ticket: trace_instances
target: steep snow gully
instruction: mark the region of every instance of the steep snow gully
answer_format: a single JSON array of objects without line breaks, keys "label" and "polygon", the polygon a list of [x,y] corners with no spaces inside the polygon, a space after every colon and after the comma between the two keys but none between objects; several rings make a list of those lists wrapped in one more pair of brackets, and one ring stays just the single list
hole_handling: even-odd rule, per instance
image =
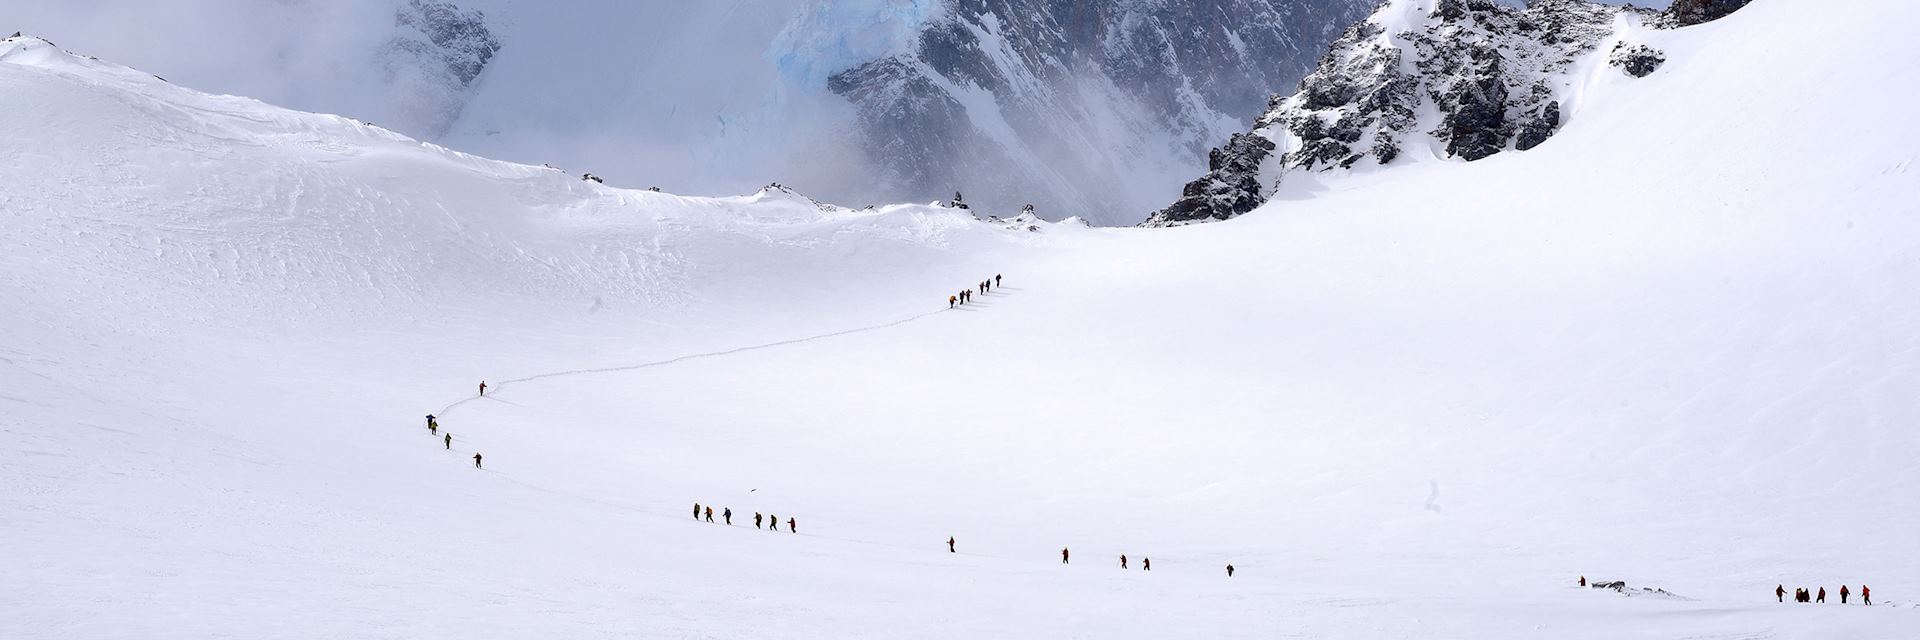
[{"label": "steep snow gully", "polygon": [[[0,628],[21,638],[1217,637],[1222,638],[1908,638],[1919,625],[1920,460],[1920,276],[1920,120],[1887,115],[1920,87],[1920,4],[1760,1],[1707,25],[1635,33],[1667,60],[1642,78],[1611,67],[1602,42],[1570,77],[1578,102],[1547,145],[1480,159],[1292,172],[1264,205],[1230,221],[1165,229],[1093,228],[919,204],[847,209],[774,187],[744,197],[704,198],[613,188],[558,171],[464,155],[355,121],[200,93],[25,37],[0,41]],[[490,375],[511,375],[498,402],[460,403],[429,441],[420,416]],[[1873,590],[1874,605],[1776,603],[1774,587]],[[946,312],[946,290],[1003,272],[1008,287]],[[694,502],[741,516],[732,526],[685,520]],[[753,513],[796,519],[800,534],[749,529]],[[1443,159],[1445,144],[1425,139],[1405,150]]]}]

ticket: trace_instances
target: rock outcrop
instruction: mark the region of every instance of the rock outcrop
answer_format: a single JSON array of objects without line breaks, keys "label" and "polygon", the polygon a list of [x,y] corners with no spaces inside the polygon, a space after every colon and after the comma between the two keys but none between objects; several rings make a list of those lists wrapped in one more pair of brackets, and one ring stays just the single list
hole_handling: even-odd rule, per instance
[{"label": "rock outcrop", "polygon": [[1674,21],[1676,26],[1688,26],[1712,21],[1724,17],[1745,6],[1751,0],[1675,0],[1667,12]]},{"label": "rock outcrop", "polygon": [[395,13],[396,35],[384,44],[378,56],[396,100],[400,128],[428,137],[442,136],[459,116],[474,85],[501,45],[487,26],[485,16],[481,11],[464,9],[450,2],[431,0],[410,0]]},{"label": "rock outcrop", "polygon": [[1623,42],[1617,45],[1609,55],[1609,64],[1614,67],[1633,77],[1645,77],[1658,69],[1666,60],[1665,53],[1645,45],[1633,45]]},{"label": "rock outcrop", "polygon": [[1185,185],[1181,199],[1170,206],[1154,213],[1144,222],[1143,226],[1176,226],[1198,222],[1225,220],[1250,211],[1263,201],[1257,195],[1261,190],[1260,172],[1262,164],[1271,154],[1275,145],[1270,139],[1250,133],[1235,133],[1227,145],[1212,150],[1209,154],[1209,172],[1204,176]]},{"label": "rock outcrop", "polygon": [[[1566,119],[1562,98],[1573,82],[1569,75],[1575,64],[1614,40],[1606,61],[1635,77],[1645,77],[1666,61],[1666,54],[1651,47],[1620,41],[1614,29],[1622,16],[1653,27],[1668,27],[1682,16],[1721,16],[1744,1],[1681,0],[1666,12],[1572,0],[1531,0],[1524,9],[1489,0],[1388,0],[1371,17],[1349,27],[1292,95],[1273,97],[1253,128],[1214,151],[1208,174],[1188,184],[1179,201],[1148,216],[1148,227],[1231,218],[1261,205],[1287,173],[1375,167],[1402,161],[1408,149],[1435,149],[1441,157],[1471,162],[1509,151],[1527,151],[1548,142]],[[1247,138],[1269,141],[1264,149]]]}]

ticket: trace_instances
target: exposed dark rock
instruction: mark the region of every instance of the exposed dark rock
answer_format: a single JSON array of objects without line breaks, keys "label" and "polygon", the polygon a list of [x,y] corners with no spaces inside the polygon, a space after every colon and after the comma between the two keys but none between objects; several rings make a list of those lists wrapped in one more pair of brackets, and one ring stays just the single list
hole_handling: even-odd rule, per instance
[{"label": "exposed dark rock", "polygon": [[1609,57],[1609,64],[1634,77],[1646,77],[1659,68],[1666,60],[1664,52],[1645,45],[1628,45],[1623,41],[1613,49]]},{"label": "exposed dark rock", "polygon": [[[1250,135],[1288,142],[1272,175],[1388,164],[1427,142],[1408,139],[1429,135],[1447,155],[1473,162],[1507,150],[1529,150],[1541,144],[1557,131],[1564,118],[1559,96],[1569,82],[1566,74],[1575,60],[1592,52],[1612,34],[1614,21],[1623,12],[1640,10],[1577,0],[1533,0],[1523,9],[1488,0],[1437,0],[1421,20],[1385,39],[1383,24],[1402,24],[1403,16],[1383,15],[1351,26],[1304,79],[1295,95],[1270,99],[1268,111],[1257,120]],[[1258,204],[1278,185],[1275,180],[1249,182],[1216,169],[1188,186],[1179,202],[1149,217],[1149,225],[1229,218],[1249,203]],[[1441,111],[1438,127],[1418,132],[1417,108],[1429,103]],[[1228,146],[1244,149],[1249,145],[1238,136]],[[1383,7],[1383,13],[1405,7]],[[1257,192],[1243,192],[1249,183]]]},{"label": "exposed dark rock", "polygon": [[1515,150],[1526,151],[1538,146],[1551,136],[1558,128],[1561,116],[1559,102],[1548,102],[1537,111],[1525,115],[1521,119],[1515,141]]},{"label": "exposed dark rock", "polygon": [[1708,22],[1722,18],[1747,5],[1751,0],[1675,0],[1667,12],[1675,22],[1675,26],[1688,26]]},{"label": "exposed dark rock", "polygon": [[1237,133],[1225,146],[1209,151],[1209,172],[1204,176],[1185,185],[1182,198],[1166,208],[1151,214],[1142,226],[1174,226],[1200,221],[1225,220],[1250,211],[1264,202],[1266,192],[1259,179],[1262,164],[1268,159],[1275,147],[1271,140],[1253,133]]}]

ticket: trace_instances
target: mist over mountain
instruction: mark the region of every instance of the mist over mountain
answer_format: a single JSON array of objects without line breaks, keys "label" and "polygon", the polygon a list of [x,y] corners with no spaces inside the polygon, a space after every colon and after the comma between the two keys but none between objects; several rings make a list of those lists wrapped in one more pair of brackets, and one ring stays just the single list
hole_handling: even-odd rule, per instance
[{"label": "mist over mountain", "polygon": [[[710,194],[745,193],[775,180],[828,200],[853,204],[933,200],[963,190],[977,206],[1009,215],[1027,203],[1052,220],[1075,215],[1100,223],[1130,224],[1177,193],[1180,182],[1205,165],[1205,151],[1246,126],[1273,90],[1298,82],[1332,39],[1371,8],[1375,0],[1101,0],[773,0],[713,3],[588,1],[559,6],[516,0],[290,0],[272,3],[185,2],[159,7],[113,1],[85,9],[52,5],[29,7],[19,27],[207,89],[257,97],[276,104],[346,115],[464,151],[596,174],[616,184]],[[206,43],[185,51],[169,45],[182,38]]]}]

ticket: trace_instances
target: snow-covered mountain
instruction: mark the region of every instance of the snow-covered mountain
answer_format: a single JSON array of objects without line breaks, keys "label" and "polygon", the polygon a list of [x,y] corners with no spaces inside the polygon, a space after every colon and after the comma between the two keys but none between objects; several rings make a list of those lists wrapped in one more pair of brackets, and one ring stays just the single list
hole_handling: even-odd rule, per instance
[{"label": "snow-covered mountain", "polygon": [[392,97],[391,112],[399,120],[391,125],[430,138],[442,136],[461,115],[479,77],[501,45],[488,27],[484,12],[464,9],[454,3],[431,0],[409,0],[395,12],[394,25],[399,31],[379,49],[378,59],[385,74],[382,79]]},{"label": "snow-covered mountain", "polygon": [[[952,0],[928,7],[899,51],[831,74],[827,86],[859,111],[858,138],[887,195],[925,200],[961,187],[991,208],[1006,210],[1031,202],[1046,212],[1084,213],[1104,222],[1128,222],[1129,205],[1165,196],[1182,167],[1195,167],[1206,148],[1245,126],[1245,117],[1263,104],[1268,88],[1301,78],[1337,29],[1365,14],[1375,0],[1137,0],[1094,2],[1075,0]],[[843,38],[835,26],[804,20],[789,28],[788,39]]]},{"label": "snow-covered mountain", "polygon": [[1636,41],[1648,30],[1696,24],[1728,15],[1745,2],[1679,2],[1665,12],[1571,0],[1537,0],[1520,9],[1489,0],[1396,0],[1384,3],[1371,17],[1350,27],[1291,96],[1275,96],[1251,129],[1211,152],[1208,174],[1187,184],[1179,201],[1149,216],[1148,227],[1227,219],[1254,209],[1295,173],[1359,170],[1427,158],[1482,159],[1504,151],[1526,151],[1543,143],[1568,121],[1598,74],[1649,75],[1667,61],[1663,52]]},{"label": "snow-covered mountain", "polygon": [[[1920,624],[1920,504],[1903,493],[1920,482],[1919,334],[1920,120],[1887,116],[1920,88],[1919,5],[1906,2],[1820,3],[1766,0],[1712,23],[1627,34],[1669,61],[1642,78],[1611,66],[1607,42],[1576,64],[1596,67],[1548,143],[1471,162],[1407,161],[1411,146],[1386,171],[1296,170],[1253,216],[1167,230],[992,220],[949,206],[840,207],[779,186],[721,199],[621,188],[565,171],[475,157],[361,122],[211,94],[26,37],[0,40],[0,550],[0,626],[9,638],[1167,638],[1904,638]],[[1774,585],[1827,590],[1825,605],[1775,603]],[[951,309],[947,297],[999,273],[1001,285]],[[689,520],[692,504],[714,507],[715,523]]]},{"label": "snow-covered mountain", "polygon": [[[1374,0],[767,0],[689,3],[678,0],[588,0],[560,6],[523,0],[288,0],[270,3],[153,3],[107,0],[88,6],[49,4],[27,7],[21,28],[198,86],[356,118],[468,152],[599,175],[614,184],[718,195],[742,193],[774,180],[835,201],[856,204],[933,200],[961,190],[986,210],[1009,216],[1031,202],[1049,220],[1078,215],[1099,223],[1128,224],[1175,195],[1178,184],[1201,168],[1205,150],[1246,126],[1271,88],[1296,82],[1345,26],[1365,15]],[[181,39],[205,43],[183,51]]]}]

